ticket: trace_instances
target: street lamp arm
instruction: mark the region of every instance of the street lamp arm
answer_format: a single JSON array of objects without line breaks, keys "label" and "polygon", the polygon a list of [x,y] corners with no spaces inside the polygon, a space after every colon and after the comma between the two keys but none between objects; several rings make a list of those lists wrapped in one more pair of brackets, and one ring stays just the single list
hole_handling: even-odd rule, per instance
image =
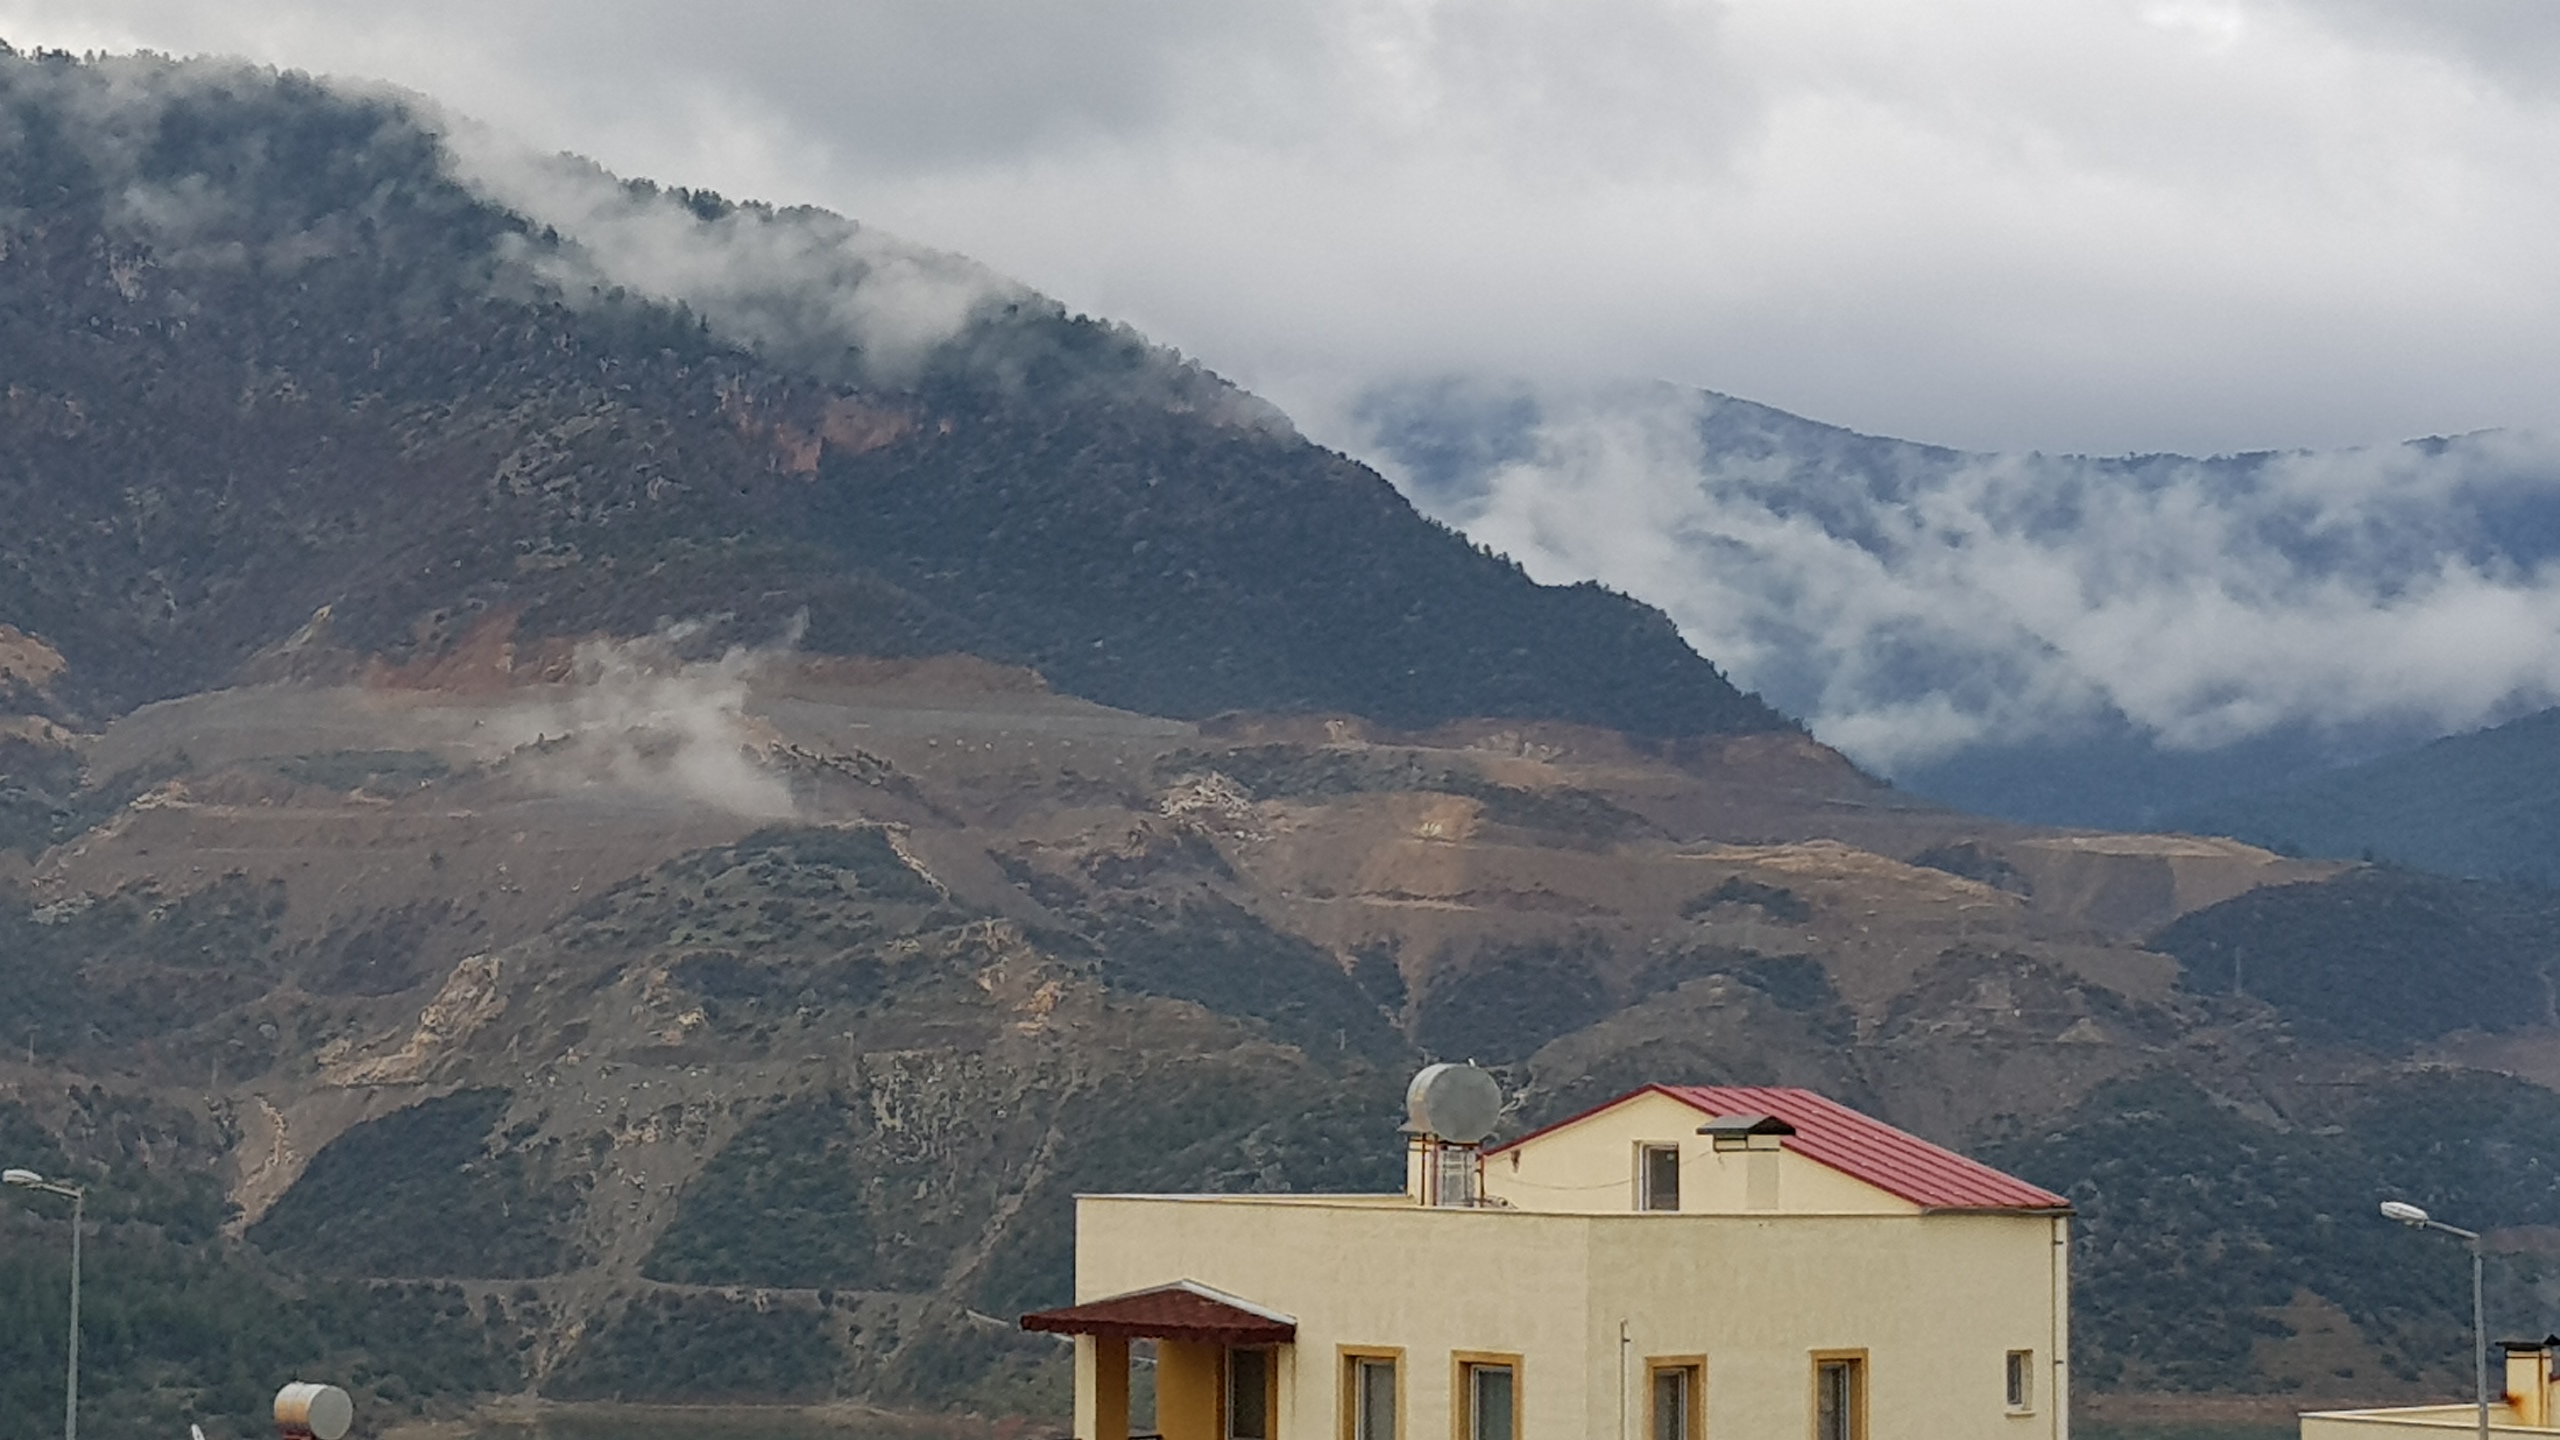
[{"label": "street lamp arm", "polygon": [[30,1170],[12,1168],[0,1173],[0,1182],[13,1187],[31,1189],[67,1198],[77,1199],[86,1192],[80,1187],[48,1179]]},{"label": "street lamp arm", "polygon": [[2480,1234],[2437,1221],[2423,1208],[2405,1201],[2387,1200],[2380,1203],[2379,1212],[2386,1219],[2415,1228],[2438,1230],[2465,1241],[2470,1254],[2472,1277],[2472,1324],[2475,1358],[2475,1394],[2478,1440],[2490,1440],[2488,1373],[2484,1291],[2484,1252]]}]

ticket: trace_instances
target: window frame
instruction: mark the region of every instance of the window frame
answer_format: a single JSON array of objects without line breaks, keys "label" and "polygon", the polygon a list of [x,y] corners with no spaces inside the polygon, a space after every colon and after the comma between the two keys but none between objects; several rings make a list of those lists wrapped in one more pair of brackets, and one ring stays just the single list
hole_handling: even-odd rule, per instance
[{"label": "window frame", "polygon": [[2031,1415],[2036,1413],[2035,1350],[2029,1348],[2008,1350],[2004,1357],[2003,1395],[2005,1412],[2012,1415]]},{"label": "window frame", "polygon": [[[1679,1143],[1638,1141],[1635,1148],[1635,1207],[1640,1213],[1659,1214],[1681,1213],[1682,1190],[1681,1177],[1683,1157]],[[1654,1156],[1665,1153],[1671,1155],[1671,1205],[1656,1205],[1653,1165]]]},{"label": "window frame", "polygon": [[1704,1355],[1647,1356],[1645,1363],[1647,1376],[1644,1437],[1648,1440],[1660,1440],[1660,1427],[1657,1403],[1659,1394],[1658,1381],[1663,1374],[1677,1374],[1683,1378],[1686,1411],[1680,1440],[1704,1440],[1707,1379],[1707,1361]]},{"label": "window frame", "polygon": [[1400,1346],[1338,1345],[1335,1375],[1338,1389],[1337,1430],[1339,1440],[1362,1440],[1359,1423],[1363,1391],[1359,1381],[1362,1362],[1382,1362],[1392,1366],[1395,1414],[1391,1428],[1391,1440],[1404,1440],[1408,1412],[1406,1351]]},{"label": "window frame", "polygon": [[1511,1378],[1512,1440],[1520,1440],[1524,1428],[1522,1420],[1524,1389],[1523,1359],[1520,1353],[1464,1350],[1451,1352],[1452,1373],[1451,1440],[1476,1440],[1474,1372],[1480,1369],[1497,1368],[1509,1371]]},{"label": "window frame", "polygon": [[1847,1435],[1841,1440],[1868,1440],[1869,1389],[1868,1349],[1858,1348],[1817,1349],[1811,1352],[1808,1376],[1810,1381],[1809,1432],[1814,1440],[1831,1440],[1821,1429],[1823,1371],[1830,1365],[1847,1365],[1849,1380]]}]

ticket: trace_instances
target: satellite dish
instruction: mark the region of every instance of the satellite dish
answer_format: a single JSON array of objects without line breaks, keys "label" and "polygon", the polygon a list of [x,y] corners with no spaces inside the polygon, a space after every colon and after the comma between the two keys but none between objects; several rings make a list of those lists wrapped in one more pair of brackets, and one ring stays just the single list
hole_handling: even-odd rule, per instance
[{"label": "satellite dish", "polygon": [[275,1397],[274,1416],[280,1435],[296,1440],[342,1440],[352,1424],[352,1405],[348,1394],[340,1387],[296,1381],[283,1387]]},{"label": "satellite dish", "polygon": [[1472,1064],[1439,1063],[1420,1070],[1407,1089],[1408,1128],[1459,1145],[1474,1145],[1488,1136],[1497,1124],[1502,1106],[1501,1085],[1488,1073]]}]

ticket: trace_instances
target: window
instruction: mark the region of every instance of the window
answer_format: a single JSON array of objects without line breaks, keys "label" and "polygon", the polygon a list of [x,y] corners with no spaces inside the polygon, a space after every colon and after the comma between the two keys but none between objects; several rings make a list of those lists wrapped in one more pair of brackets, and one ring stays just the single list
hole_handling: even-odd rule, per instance
[{"label": "window", "polygon": [[1398,1361],[1394,1352],[1345,1353],[1343,1424],[1344,1440],[1397,1440],[1400,1434]]},{"label": "window", "polygon": [[1459,1367],[1465,1425],[1458,1440],[1516,1440],[1517,1362],[1505,1361],[1462,1361]]},{"label": "window", "polygon": [[1817,1355],[1815,1362],[1815,1440],[1865,1440],[1865,1396],[1863,1355]]},{"label": "window", "polygon": [[1650,1361],[1649,1440],[1702,1440],[1703,1428],[1701,1365],[1693,1361]]},{"label": "window", "polygon": [[1259,1349],[1235,1349],[1228,1352],[1227,1436],[1232,1440],[1270,1440],[1271,1352]]},{"label": "window", "polygon": [[2006,1407],[2012,1412],[2027,1412],[2033,1410],[2033,1352],[2028,1350],[2011,1350],[2006,1355],[2005,1386]]},{"label": "window", "polygon": [[1680,1153],[1677,1145],[1645,1145],[1640,1150],[1640,1208],[1647,1211],[1676,1211],[1680,1209]]}]

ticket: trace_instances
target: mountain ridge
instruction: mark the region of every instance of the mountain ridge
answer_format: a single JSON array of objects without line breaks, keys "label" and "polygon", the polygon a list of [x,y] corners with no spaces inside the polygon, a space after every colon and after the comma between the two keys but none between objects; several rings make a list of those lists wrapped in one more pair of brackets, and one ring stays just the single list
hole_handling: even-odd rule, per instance
[{"label": "mountain ridge", "polygon": [[2180,828],[2231,835],[2289,853],[2386,861],[2463,878],[2524,881],[2547,888],[2560,888],[2560,796],[2550,779],[2560,758],[2560,710],[2556,708],[2328,772],[2286,786],[2237,796],[2174,817]]},{"label": "mountain ridge", "polygon": [[[811,647],[896,654],[968,649],[1042,668],[1057,685],[1164,712],[1373,708],[1391,722],[1544,712],[1662,736],[1786,725],[1686,648],[1662,616],[1593,587],[1548,589],[1416,514],[1375,474],[1262,421],[1267,407],[1126,333],[1025,294],[964,315],[954,335],[908,359],[904,383],[858,389],[759,360],[687,310],[600,285],[570,304],[547,262],[575,258],[558,234],[463,190],[439,142],[390,100],[348,100],[302,78],[177,63],[0,59],[14,144],[0,207],[24,217],[2,255],[10,444],[0,482],[29,524],[8,548],[0,607],[65,653],[92,710],[203,686],[328,609],[342,639],[396,659],[449,642],[473,613],[510,605],[534,633],[647,632],[660,620],[718,617],[704,643],[764,639],[806,608]],[[743,212],[713,196],[629,191],[678,226],[717,226]],[[851,227],[756,210],[836,237]]]}]

